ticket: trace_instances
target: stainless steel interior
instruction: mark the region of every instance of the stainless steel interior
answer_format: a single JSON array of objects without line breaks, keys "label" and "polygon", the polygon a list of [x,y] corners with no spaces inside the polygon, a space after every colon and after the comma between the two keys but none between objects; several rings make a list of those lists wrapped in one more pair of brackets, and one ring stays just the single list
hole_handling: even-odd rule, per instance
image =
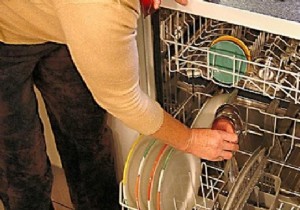
[{"label": "stainless steel interior", "polygon": [[[244,122],[244,134],[240,140],[240,151],[235,155],[240,169],[250,166],[249,157],[253,159],[252,164],[258,167],[263,161],[259,156],[257,149],[268,141],[272,146],[272,151],[266,160],[266,166],[255,185],[251,186],[247,183],[255,172],[251,171],[244,178],[244,183],[239,186],[240,190],[249,190],[250,195],[242,209],[266,209],[289,210],[300,210],[300,117],[299,113],[300,99],[300,41],[286,37],[224,22],[176,11],[161,9],[159,18],[160,24],[160,42],[159,46],[161,54],[160,74],[161,78],[162,105],[169,112],[188,125],[192,123],[196,115],[207,99],[222,93],[232,92],[234,89],[238,89],[238,96],[232,103],[237,106]],[[233,83],[225,84],[215,80],[214,75],[217,70],[206,61],[210,53],[209,47],[213,40],[223,35],[231,35],[243,41],[251,52],[251,59],[245,62],[247,66],[247,73],[243,75],[232,73]],[[197,204],[193,209],[229,209],[224,204],[232,189],[224,172],[225,162],[216,162],[202,161],[202,167],[201,186],[198,193]]]}]

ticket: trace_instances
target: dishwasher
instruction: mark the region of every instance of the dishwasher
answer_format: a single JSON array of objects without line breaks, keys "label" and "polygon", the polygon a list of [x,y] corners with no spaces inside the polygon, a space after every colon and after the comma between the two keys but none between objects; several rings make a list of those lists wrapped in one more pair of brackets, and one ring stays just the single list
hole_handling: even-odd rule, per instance
[{"label": "dishwasher", "polygon": [[150,39],[153,46],[156,98],[164,109],[188,126],[196,128],[210,128],[218,117],[227,117],[238,130],[240,149],[234,155],[233,160],[213,162],[199,159],[192,155],[181,152],[150,137],[140,135],[131,147],[126,161],[120,189],[119,201],[123,209],[144,210],[200,210],[204,209],[219,210],[300,210],[300,40],[300,3],[296,1],[258,0],[241,1],[227,0],[190,0],[189,6],[183,7],[170,0],[165,0],[160,10],[151,16],[151,25],[153,32]]}]

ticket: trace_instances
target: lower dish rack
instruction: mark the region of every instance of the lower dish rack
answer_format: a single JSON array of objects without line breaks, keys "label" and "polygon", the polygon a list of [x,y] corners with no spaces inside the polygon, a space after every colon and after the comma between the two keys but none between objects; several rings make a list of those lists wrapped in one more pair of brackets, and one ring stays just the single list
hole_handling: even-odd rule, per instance
[{"label": "lower dish rack", "polygon": [[[191,210],[200,210],[204,209],[219,210],[235,209],[256,210],[300,210],[300,132],[300,118],[285,116],[287,111],[284,108],[277,106],[271,114],[268,108],[271,105],[239,96],[233,103],[239,109],[245,125],[245,137],[240,139],[240,150],[235,154],[237,159],[240,171],[239,176],[243,176],[239,184],[235,186],[229,181],[224,168],[226,161],[214,162],[199,160],[198,166],[201,171],[196,190],[186,196],[190,196],[194,204]],[[210,100],[213,96],[199,92],[190,96],[173,114],[173,115],[190,126],[199,111],[205,105],[205,101]],[[277,152],[266,158],[262,152],[258,153],[261,143],[266,136],[274,140],[273,150]],[[124,209],[144,209],[135,205],[135,199],[132,206],[128,205],[124,195],[123,181],[120,185],[120,203]],[[171,210],[187,209],[185,204],[186,200],[182,201],[174,199],[174,206]],[[255,174],[254,168],[262,165],[265,160],[265,166],[261,168],[256,180],[252,186],[249,183]],[[282,123],[288,121],[289,127],[285,133],[279,133],[278,128]],[[245,203],[241,206],[234,208],[234,202],[244,199]],[[272,126],[264,124],[263,119],[269,119],[273,124]],[[155,159],[154,164],[158,161],[163,161],[169,156],[161,156],[161,159]],[[239,194],[245,191],[249,191],[248,195],[244,198]],[[195,189],[194,182],[190,181],[191,189]],[[139,159],[137,159],[132,164],[140,165]],[[154,178],[159,179],[159,176],[146,177],[150,180]],[[248,167],[248,172],[241,175],[242,171]],[[148,159],[152,156],[150,151],[148,155]],[[179,185],[182,183],[178,182],[173,184]],[[154,172],[160,173],[161,169]],[[159,197],[152,197],[153,200]],[[233,189],[236,193],[231,193]],[[186,174],[188,177],[188,170]],[[157,200],[156,203],[161,201]]]}]

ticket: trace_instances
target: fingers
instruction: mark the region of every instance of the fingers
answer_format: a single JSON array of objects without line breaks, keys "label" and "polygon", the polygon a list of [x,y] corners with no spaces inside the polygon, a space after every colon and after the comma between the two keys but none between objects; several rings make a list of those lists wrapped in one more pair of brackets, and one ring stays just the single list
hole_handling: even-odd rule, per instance
[{"label": "fingers", "polygon": [[233,157],[233,153],[228,151],[223,151],[222,150],[221,155],[224,159],[225,160],[231,159]]},{"label": "fingers", "polygon": [[210,159],[210,161],[220,161],[229,160],[233,157],[233,153],[228,151],[222,151],[220,154],[220,155],[215,158]]},{"label": "fingers", "polygon": [[239,149],[239,145],[237,144],[225,141],[223,141],[223,143],[222,150],[227,151],[237,151]]},{"label": "fingers", "polygon": [[226,141],[234,143],[238,143],[238,138],[237,134],[233,133],[230,133],[223,131],[220,130],[218,131],[221,136],[222,139]]},{"label": "fingers", "polygon": [[220,140],[221,142],[219,148],[216,148],[215,153],[216,158],[213,158],[210,160],[215,161],[219,161],[228,160],[232,158],[233,156],[233,152],[238,151],[239,149],[239,145],[235,143],[229,142],[224,140]]},{"label": "fingers", "polygon": [[223,151],[219,154],[221,155],[213,159],[210,160],[212,161],[219,161],[228,160],[232,158],[233,156],[232,152],[227,151]]},{"label": "fingers", "polygon": [[[162,0],[154,0],[153,3],[153,5],[154,9],[158,9],[160,7],[161,1]],[[176,2],[182,5],[187,5],[188,1],[189,0],[175,0]]]},{"label": "fingers", "polygon": [[188,1],[189,0],[175,0],[176,2],[182,5],[187,5]]},{"label": "fingers", "polygon": [[228,133],[224,131],[208,129],[192,129],[192,136],[189,141],[187,149],[185,151],[193,154],[201,158],[213,161],[217,161],[226,160],[232,158],[232,152],[236,151],[240,148],[237,143],[238,139],[236,134],[232,133]]},{"label": "fingers", "polygon": [[162,0],[154,0],[153,5],[154,9],[158,9],[160,7],[161,1]]}]

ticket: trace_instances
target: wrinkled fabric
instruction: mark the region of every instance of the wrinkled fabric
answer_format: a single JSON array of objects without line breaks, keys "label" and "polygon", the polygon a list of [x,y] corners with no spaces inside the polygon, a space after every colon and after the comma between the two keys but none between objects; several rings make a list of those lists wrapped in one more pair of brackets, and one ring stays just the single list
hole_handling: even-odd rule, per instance
[{"label": "wrinkled fabric", "polygon": [[52,43],[33,45],[6,45],[0,42],[0,171],[0,198],[3,202],[7,210],[48,210],[51,205],[51,187],[53,178],[50,163],[46,153],[46,147],[43,132],[43,127],[38,112],[36,96],[33,89],[34,85],[39,89],[45,102],[57,146],[70,190],[71,199],[76,209],[92,210],[100,209],[107,210],[116,209],[118,205],[118,187],[116,181],[110,144],[112,140],[111,132],[105,125],[105,111],[97,105],[71,60],[69,52],[66,46]]},{"label": "wrinkled fabric", "polygon": [[22,1],[18,0],[0,1],[0,41],[9,44],[34,44],[48,42],[63,43],[68,46],[74,62],[83,79],[91,91],[96,102],[112,115],[122,121],[129,127],[143,134],[148,135],[153,134],[159,130],[163,123],[163,109],[158,103],[143,92],[140,86],[139,73],[138,53],[136,40],[137,28],[137,22],[140,12],[140,5],[139,0],[29,0]]}]

